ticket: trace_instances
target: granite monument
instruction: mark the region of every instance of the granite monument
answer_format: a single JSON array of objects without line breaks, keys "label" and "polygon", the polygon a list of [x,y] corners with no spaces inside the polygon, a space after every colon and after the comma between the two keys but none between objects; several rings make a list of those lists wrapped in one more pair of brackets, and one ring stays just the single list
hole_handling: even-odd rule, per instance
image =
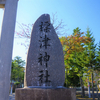
[{"label": "granite monument", "polygon": [[32,31],[30,44],[28,52],[26,68],[25,79],[24,86],[29,86],[27,87],[36,86],[53,86],[51,87],[63,86],[65,78],[65,74],[64,61],[63,51],[62,46],[58,37],[51,23],[50,22],[50,16],[47,14],[43,14],[43,15],[38,18],[38,19],[34,24]]},{"label": "granite monument", "polygon": [[34,24],[33,27],[32,31],[31,36],[30,44],[27,57],[26,69],[25,73],[24,88],[20,89],[16,89],[15,96],[15,100],[76,100],[76,98],[75,89],[68,89],[63,87],[65,78],[65,77],[64,58],[62,46],[58,37],[51,23],[50,22],[50,18],[49,14],[44,14],[40,16]]}]

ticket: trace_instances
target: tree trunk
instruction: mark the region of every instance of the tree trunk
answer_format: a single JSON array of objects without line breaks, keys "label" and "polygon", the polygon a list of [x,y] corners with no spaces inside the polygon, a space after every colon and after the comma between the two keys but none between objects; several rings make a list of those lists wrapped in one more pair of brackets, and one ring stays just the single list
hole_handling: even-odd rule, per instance
[{"label": "tree trunk", "polygon": [[97,83],[96,81],[96,86],[97,96],[98,100],[99,100],[98,90]]},{"label": "tree trunk", "polygon": [[[89,98],[91,98],[90,89],[90,82],[88,82],[88,92]],[[88,79],[88,81],[89,81],[89,80]]]},{"label": "tree trunk", "polygon": [[66,78],[65,82],[66,80],[65,84],[66,82],[66,86],[68,89],[67,78],[67,69],[66,71]]},{"label": "tree trunk", "polygon": [[94,93],[94,89],[93,78],[93,71],[91,75],[92,83],[92,96],[93,100],[95,100]]},{"label": "tree trunk", "polygon": [[80,77],[81,89],[82,94],[82,98],[84,98],[85,94],[84,91],[84,87],[82,77]]}]

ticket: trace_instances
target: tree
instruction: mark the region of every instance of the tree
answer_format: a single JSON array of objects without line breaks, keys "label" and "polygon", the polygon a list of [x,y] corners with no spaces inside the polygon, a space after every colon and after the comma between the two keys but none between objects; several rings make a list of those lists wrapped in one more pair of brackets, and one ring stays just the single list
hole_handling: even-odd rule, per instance
[{"label": "tree", "polygon": [[84,37],[84,32],[80,32],[80,30],[78,26],[77,28],[73,30],[73,35],[72,35],[65,37],[61,37],[60,40],[64,50],[64,54],[66,54],[66,59],[70,56],[68,55],[72,53],[73,52],[77,52],[75,51],[79,52],[85,49],[84,48],[83,46],[85,45],[83,44],[91,41],[91,39],[85,36]]},{"label": "tree", "polygon": [[12,81],[17,81],[21,83],[25,82],[24,81],[24,68],[25,70],[24,65],[25,65],[25,61],[20,58],[22,57],[16,56],[12,61],[11,74],[11,81],[14,80]]},{"label": "tree", "polygon": [[96,75],[95,78],[96,88],[98,100],[99,100],[98,89],[100,90],[99,86],[100,82],[99,80],[100,78],[100,43],[99,41],[98,46],[96,52],[96,67],[95,71]]},{"label": "tree", "polygon": [[13,60],[12,60],[11,73],[11,84],[13,79],[15,82],[17,78],[17,68],[18,64]]},{"label": "tree", "polygon": [[78,73],[74,71],[72,70],[74,69],[68,71],[70,72],[67,74],[66,82],[67,80],[67,87],[71,87],[69,86],[74,87],[79,87],[80,85],[80,80],[78,74],[77,76]]},{"label": "tree", "polygon": [[97,54],[96,59],[97,63],[97,67],[100,71],[100,42],[98,43]]},{"label": "tree", "polygon": [[89,38],[91,38],[91,42],[89,44],[88,41],[85,45],[85,50],[87,53],[86,65],[88,68],[88,72],[90,69],[91,74],[92,86],[92,94],[93,100],[95,99],[94,94],[94,89],[93,78],[94,74],[93,76],[94,70],[98,69],[97,68],[96,63],[97,65],[96,56],[96,44],[94,43],[95,39],[93,38],[92,34],[89,29],[88,27],[87,29],[86,36]]},{"label": "tree", "polygon": [[[83,74],[85,70],[86,72],[87,68],[86,66],[85,68],[85,61],[86,55],[84,54],[85,52],[84,53],[85,48],[84,47],[85,43],[87,43],[91,41],[91,39],[85,36],[84,33],[85,32],[80,32],[80,30],[77,26],[77,28],[73,30],[73,34],[71,36],[65,37],[61,37],[60,40],[62,44],[64,53],[64,56],[65,68],[67,72],[66,71],[67,75],[66,73],[67,76],[70,72],[70,70],[73,70],[74,73],[75,71],[80,78],[81,85],[82,89],[82,95],[84,98],[84,87],[82,83],[83,83],[82,80]],[[68,83],[67,81],[66,84]]]}]

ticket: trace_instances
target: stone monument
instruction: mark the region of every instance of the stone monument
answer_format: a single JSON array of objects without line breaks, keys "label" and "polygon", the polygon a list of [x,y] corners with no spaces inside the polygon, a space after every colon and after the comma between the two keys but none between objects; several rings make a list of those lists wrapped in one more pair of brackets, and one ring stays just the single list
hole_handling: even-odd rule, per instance
[{"label": "stone monument", "polygon": [[16,18],[17,6],[18,0],[0,0],[0,8],[5,8],[4,11],[4,15],[3,19],[2,26],[0,34],[0,100],[9,100],[9,93],[10,83],[11,67],[12,56],[13,42],[14,36],[15,26]]},{"label": "stone monument", "polygon": [[27,57],[26,69],[25,73],[24,88],[22,89],[16,89],[15,100],[76,100],[75,90],[73,89],[67,89],[63,87],[65,78],[65,74],[64,59],[62,46],[58,37],[51,23],[50,22],[50,17],[48,14],[44,14],[40,16],[34,24],[31,35],[31,39]]},{"label": "stone monument", "polygon": [[36,21],[33,27],[32,33],[31,36],[31,40],[28,53],[27,59],[26,70],[24,86],[29,86],[27,87],[36,86],[50,86],[54,87],[59,86],[63,86],[65,78],[64,58],[63,53],[62,46],[59,39],[58,38],[53,27],[50,23],[50,18],[48,14],[44,14]]}]

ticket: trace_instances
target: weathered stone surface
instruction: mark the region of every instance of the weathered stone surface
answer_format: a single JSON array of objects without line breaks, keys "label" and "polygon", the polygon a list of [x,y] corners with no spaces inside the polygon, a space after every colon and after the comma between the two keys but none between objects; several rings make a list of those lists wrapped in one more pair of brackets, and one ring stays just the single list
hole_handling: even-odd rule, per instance
[{"label": "weathered stone surface", "polygon": [[34,88],[22,88],[24,89],[18,88],[20,89],[16,89],[15,94],[16,92],[15,99],[16,100],[76,100],[76,90],[74,89],[65,89],[67,88],[63,89],[64,88],[60,89],[48,89]]},{"label": "weathered stone surface", "polygon": [[5,4],[6,0],[0,0],[0,4]]},{"label": "weathered stone surface", "polygon": [[[48,14],[44,14],[38,18],[33,27],[31,35],[31,39],[29,49],[27,58],[26,71],[25,77],[24,86],[43,86],[45,83],[45,85],[54,87],[59,86],[63,86],[65,78],[64,58],[63,53],[62,46],[58,37],[56,34],[54,29],[51,23],[50,22],[50,16]],[[41,76],[42,74],[43,76],[43,77]],[[49,75],[51,76],[48,76]]]}]

